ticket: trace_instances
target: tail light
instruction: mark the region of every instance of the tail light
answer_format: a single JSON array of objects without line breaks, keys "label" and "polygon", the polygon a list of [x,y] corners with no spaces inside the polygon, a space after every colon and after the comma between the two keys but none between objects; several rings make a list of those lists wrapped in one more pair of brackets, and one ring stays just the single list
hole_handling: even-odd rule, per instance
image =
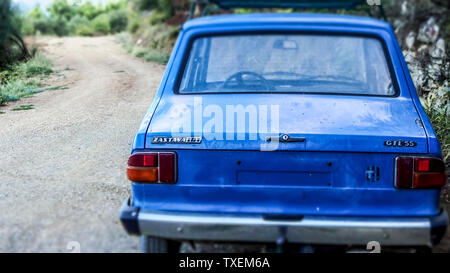
[{"label": "tail light", "polygon": [[176,182],[176,154],[172,152],[153,152],[149,153],[138,153],[134,154],[130,157],[128,161],[127,174],[128,180],[139,183],[161,183],[172,184]]},{"label": "tail light", "polygon": [[446,181],[445,166],[444,162],[440,159],[436,158],[418,157],[396,157],[396,187],[401,188],[415,189],[420,188],[439,188],[445,185]]}]

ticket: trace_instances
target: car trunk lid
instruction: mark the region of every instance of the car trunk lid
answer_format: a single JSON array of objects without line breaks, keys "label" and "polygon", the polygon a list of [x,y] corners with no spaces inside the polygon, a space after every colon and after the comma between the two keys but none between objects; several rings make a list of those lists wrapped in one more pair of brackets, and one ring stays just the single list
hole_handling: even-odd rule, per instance
[{"label": "car trunk lid", "polygon": [[[158,107],[151,121],[147,134],[145,147],[151,149],[200,149],[241,150],[332,151],[361,152],[426,153],[428,149],[426,136],[415,107],[411,101],[402,97],[370,97],[364,96],[276,94],[211,94],[200,96],[183,95],[175,96],[167,96]],[[182,137],[195,137],[195,139],[187,139]],[[275,141],[278,137],[282,137],[279,142]],[[268,142],[268,138],[272,138],[272,142]],[[289,137],[289,141],[282,140]]]}]

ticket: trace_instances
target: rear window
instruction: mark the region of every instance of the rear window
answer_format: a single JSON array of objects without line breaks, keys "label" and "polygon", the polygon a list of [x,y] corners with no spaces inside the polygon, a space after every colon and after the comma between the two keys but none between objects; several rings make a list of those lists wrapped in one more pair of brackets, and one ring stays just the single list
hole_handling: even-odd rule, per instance
[{"label": "rear window", "polygon": [[393,96],[395,92],[386,57],[381,43],[377,38],[351,36],[294,34],[246,34],[242,35],[209,36],[196,38],[191,47],[188,59],[184,68],[178,91],[180,93],[246,93],[250,92],[273,93],[326,93]]}]

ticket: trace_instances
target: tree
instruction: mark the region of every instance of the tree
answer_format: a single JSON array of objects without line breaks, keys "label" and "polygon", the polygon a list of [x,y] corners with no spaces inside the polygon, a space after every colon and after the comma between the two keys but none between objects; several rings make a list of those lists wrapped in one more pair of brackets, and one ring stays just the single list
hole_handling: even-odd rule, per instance
[{"label": "tree", "polygon": [[91,20],[98,16],[102,11],[102,10],[93,5],[91,1],[86,1],[86,2],[79,6],[77,10],[80,15],[85,17],[90,20]]},{"label": "tree", "polygon": [[17,11],[11,8],[11,0],[2,0],[0,3],[0,69],[4,68],[11,63],[17,60],[22,60],[28,58],[30,55],[28,50],[25,44],[20,35],[19,26],[17,26]]},{"label": "tree", "polygon": [[33,19],[41,19],[45,17],[45,16],[42,11],[39,3],[37,4],[36,4],[34,8],[28,13],[27,17]]},{"label": "tree", "polygon": [[70,21],[71,18],[76,15],[76,11],[74,7],[75,6],[70,5],[67,0],[53,0],[53,1],[47,8],[47,9],[49,13],[52,18],[62,18],[68,21]]}]

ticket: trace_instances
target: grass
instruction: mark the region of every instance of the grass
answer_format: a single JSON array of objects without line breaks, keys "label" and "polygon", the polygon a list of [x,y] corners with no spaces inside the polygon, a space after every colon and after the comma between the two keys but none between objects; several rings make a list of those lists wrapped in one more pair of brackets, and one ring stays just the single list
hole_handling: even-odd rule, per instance
[{"label": "grass", "polygon": [[435,130],[438,139],[441,145],[444,161],[448,162],[450,159],[450,113],[448,105],[448,101],[450,101],[450,91],[444,91],[444,96],[447,96],[447,99],[442,100],[445,102],[440,102],[435,98],[431,98],[423,99],[423,105],[426,112]]},{"label": "grass", "polygon": [[53,72],[51,61],[41,54],[37,53],[36,55],[26,62],[16,64],[12,66],[7,70],[0,72],[0,105],[1,105],[9,101],[16,101],[23,97],[26,97],[44,91],[41,83],[47,76]]},{"label": "grass", "polygon": [[133,39],[131,35],[127,33],[122,33],[117,35],[118,42],[119,41],[127,52],[136,57],[141,58],[149,62],[155,62],[165,64],[169,61],[170,55],[171,46],[144,46],[136,45],[133,41]]},{"label": "grass", "polygon": [[21,111],[34,109],[34,105],[22,105],[16,108],[13,108],[12,111]]}]

